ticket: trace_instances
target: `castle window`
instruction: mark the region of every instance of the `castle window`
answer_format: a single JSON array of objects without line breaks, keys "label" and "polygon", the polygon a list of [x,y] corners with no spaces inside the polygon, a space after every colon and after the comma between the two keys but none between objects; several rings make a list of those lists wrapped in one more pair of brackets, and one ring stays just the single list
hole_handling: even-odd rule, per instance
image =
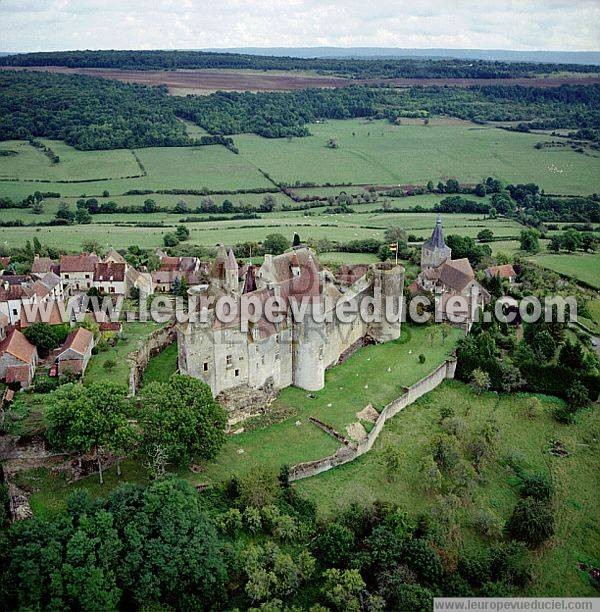
[{"label": "castle window", "polygon": [[240,372],[239,368],[238,370],[237,368],[234,372],[234,374],[237,378],[239,376]]},{"label": "castle window", "polygon": [[227,355],[226,358],[226,365],[228,368],[232,367],[232,355]]},{"label": "castle window", "polygon": [[323,360],[324,356],[324,351],[322,345],[319,349],[319,359],[322,360]]},{"label": "castle window", "polygon": [[265,357],[263,354],[261,357],[261,363],[264,367],[265,363]]},{"label": "castle window", "polygon": [[279,361],[280,359],[280,353],[278,350],[275,354],[275,361]]},{"label": "castle window", "polygon": [[209,366],[208,362],[204,362],[203,365],[203,371],[208,371],[208,364]]}]

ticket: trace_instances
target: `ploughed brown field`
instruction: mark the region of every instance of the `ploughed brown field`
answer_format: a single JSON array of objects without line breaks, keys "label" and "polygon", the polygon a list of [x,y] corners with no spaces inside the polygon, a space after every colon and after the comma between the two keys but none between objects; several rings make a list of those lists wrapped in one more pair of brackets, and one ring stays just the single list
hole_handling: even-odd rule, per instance
[{"label": "ploughed brown field", "polygon": [[239,70],[195,69],[171,71],[164,70],[158,71],[132,70],[97,68],[73,68],[60,66],[18,67],[6,67],[1,69],[16,70],[32,70],[71,74],[82,74],[133,83],[152,85],[166,85],[172,94],[209,93],[219,90],[230,91],[285,91],[309,88],[330,88],[347,86],[353,83],[368,84],[386,83],[401,87],[417,85],[445,85],[461,87],[496,84],[516,84],[547,88],[567,84],[589,84],[600,83],[600,77],[590,76],[563,75],[551,77],[505,79],[443,78],[438,79],[432,78],[351,79],[340,77],[294,72],[273,71],[266,72]]}]

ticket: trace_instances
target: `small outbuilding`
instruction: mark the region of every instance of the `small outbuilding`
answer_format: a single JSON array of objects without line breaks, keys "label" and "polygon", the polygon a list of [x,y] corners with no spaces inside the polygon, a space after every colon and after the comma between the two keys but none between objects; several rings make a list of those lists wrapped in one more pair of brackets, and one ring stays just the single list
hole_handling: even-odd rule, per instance
[{"label": "small outbuilding", "polygon": [[82,327],[79,327],[71,332],[56,357],[57,372],[60,376],[69,373],[80,375],[84,373],[92,353],[92,349],[94,344],[93,335],[90,331]]}]

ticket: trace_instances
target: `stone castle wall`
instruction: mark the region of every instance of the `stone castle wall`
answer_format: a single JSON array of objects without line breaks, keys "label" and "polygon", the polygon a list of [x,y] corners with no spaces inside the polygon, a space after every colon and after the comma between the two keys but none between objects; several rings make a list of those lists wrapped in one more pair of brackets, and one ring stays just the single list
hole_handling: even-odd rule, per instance
[{"label": "stone castle wall", "polygon": [[446,379],[454,378],[456,367],[456,358],[449,358],[429,374],[413,385],[405,388],[405,393],[391,402],[381,411],[373,428],[369,433],[366,439],[359,443],[354,443],[347,446],[343,446],[332,455],[313,461],[296,464],[290,468],[290,480],[294,481],[313,476],[353,460],[369,451],[382,430],[387,420],[421,397],[435,388]]}]

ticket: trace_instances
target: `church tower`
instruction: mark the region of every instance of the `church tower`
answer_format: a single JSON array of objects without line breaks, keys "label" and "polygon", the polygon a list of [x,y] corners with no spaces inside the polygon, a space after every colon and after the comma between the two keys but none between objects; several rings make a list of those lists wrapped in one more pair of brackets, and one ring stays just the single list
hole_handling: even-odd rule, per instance
[{"label": "church tower", "polygon": [[436,268],[446,261],[451,259],[451,250],[444,242],[441,217],[438,214],[435,227],[429,240],[424,243],[422,247],[421,262],[421,269],[432,268]]}]

